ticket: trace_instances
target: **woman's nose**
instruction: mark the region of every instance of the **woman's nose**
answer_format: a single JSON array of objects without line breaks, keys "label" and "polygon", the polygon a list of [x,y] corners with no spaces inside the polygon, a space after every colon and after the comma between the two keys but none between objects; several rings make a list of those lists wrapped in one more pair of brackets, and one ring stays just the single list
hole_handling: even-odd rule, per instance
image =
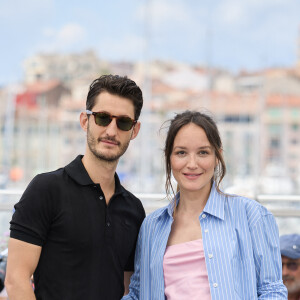
[{"label": "woman's nose", "polygon": [[187,166],[190,168],[197,168],[197,158],[193,155],[192,154],[189,158]]}]

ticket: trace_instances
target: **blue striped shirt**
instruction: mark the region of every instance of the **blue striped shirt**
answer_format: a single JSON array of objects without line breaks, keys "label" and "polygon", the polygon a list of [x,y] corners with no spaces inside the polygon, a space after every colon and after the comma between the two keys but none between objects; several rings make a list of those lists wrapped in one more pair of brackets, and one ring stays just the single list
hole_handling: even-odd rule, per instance
[{"label": "blue striped shirt", "polygon": [[[264,299],[287,299],[287,291],[282,281],[281,260],[278,229],[273,215],[265,208],[256,201],[239,196],[229,196],[218,193],[213,184],[209,198],[205,207],[199,218],[201,226],[206,265],[212,299],[228,300],[239,299],[245,300]],[[145,218],[140,230],[135,256],[135,271],[131,278],[130,293],[121,299],[161,300],[165,299],[164,289],[163,259],[173,220],[174,199],[169,205],[154,212]],[[179,193],[175,199],[179,202]]]}]

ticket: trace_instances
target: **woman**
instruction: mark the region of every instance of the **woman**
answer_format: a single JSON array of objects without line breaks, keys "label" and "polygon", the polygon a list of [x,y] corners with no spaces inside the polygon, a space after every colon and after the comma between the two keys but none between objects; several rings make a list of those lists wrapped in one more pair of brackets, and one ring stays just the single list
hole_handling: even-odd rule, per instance
[{"label": "woman", "polygon": [[158,300],[163,299],[174,300],[181,299],[243,299],[287,299],[287,293],[282,281],[278,231],[274,218],[265,208],[255,201],[239,196],[226,195],[219,189],[226,170],[222,154],[222,144],[216,124],[208,115],[193,111],[187,111],[175,116],[170,125],[165,144],[166,180],[167,193],[173,190],[171,183],[171,172],[177,182],[179,191],[169,205],[150,214],[144,221],[140,230],[135,257],[135,272],[131,278],[130,293],[122,299]]}]

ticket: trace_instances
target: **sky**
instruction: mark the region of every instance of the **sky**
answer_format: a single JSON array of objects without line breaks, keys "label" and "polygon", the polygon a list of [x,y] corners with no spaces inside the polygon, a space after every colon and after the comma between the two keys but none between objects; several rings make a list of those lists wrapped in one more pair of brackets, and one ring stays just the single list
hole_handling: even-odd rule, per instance
[{"label": "sky", "polygon": [[156,59],[223,68],[233,72],[244,70],[254,70],[270,67],[290,67],[296,64],[299,49],[300,23],[300,0],[126,0],[84,0],[0,0],[0,87],[23,80],[23,60],[38,53],[78,53],[93,49],[100,59],[111,61],[129,61],[133,62]]}]

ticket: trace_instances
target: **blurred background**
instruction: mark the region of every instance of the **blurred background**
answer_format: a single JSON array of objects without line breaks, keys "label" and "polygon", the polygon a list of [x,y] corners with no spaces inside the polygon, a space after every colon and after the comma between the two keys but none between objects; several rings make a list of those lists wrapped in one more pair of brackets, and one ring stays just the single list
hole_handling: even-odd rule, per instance
[{"label": "blurred background", "polygon": [[53,170],[65,165],[85,149],[85,135],[79,124],[79,113],[85,109],[85,101],[89,86],[93,79],[103,74],[115,74],[126,75],[136,81],[143,91],[145,102],[141,117],[142,127],[138,138],[134,140],[118,166],[118,174],[126,187],[141,198],[148,213],[158,207],[166,204],[164,189],[165,180],[163,154],[163,144],[168,123],[163,123],[182,110],[195,109],[209,113],[217,122],[223,140],[225,160],[229,171],[223,182],[223,190],[247,196],[259,201],[273,212],[276,217],[280,234],[300,232],[300,2],[296,0],[202,0],[122,0],[102,1],[14,0],[8,1],[0,0],[0,130],[0,250],[6,247],[9,224],[13,207],[32,178],[38,173]]}]

